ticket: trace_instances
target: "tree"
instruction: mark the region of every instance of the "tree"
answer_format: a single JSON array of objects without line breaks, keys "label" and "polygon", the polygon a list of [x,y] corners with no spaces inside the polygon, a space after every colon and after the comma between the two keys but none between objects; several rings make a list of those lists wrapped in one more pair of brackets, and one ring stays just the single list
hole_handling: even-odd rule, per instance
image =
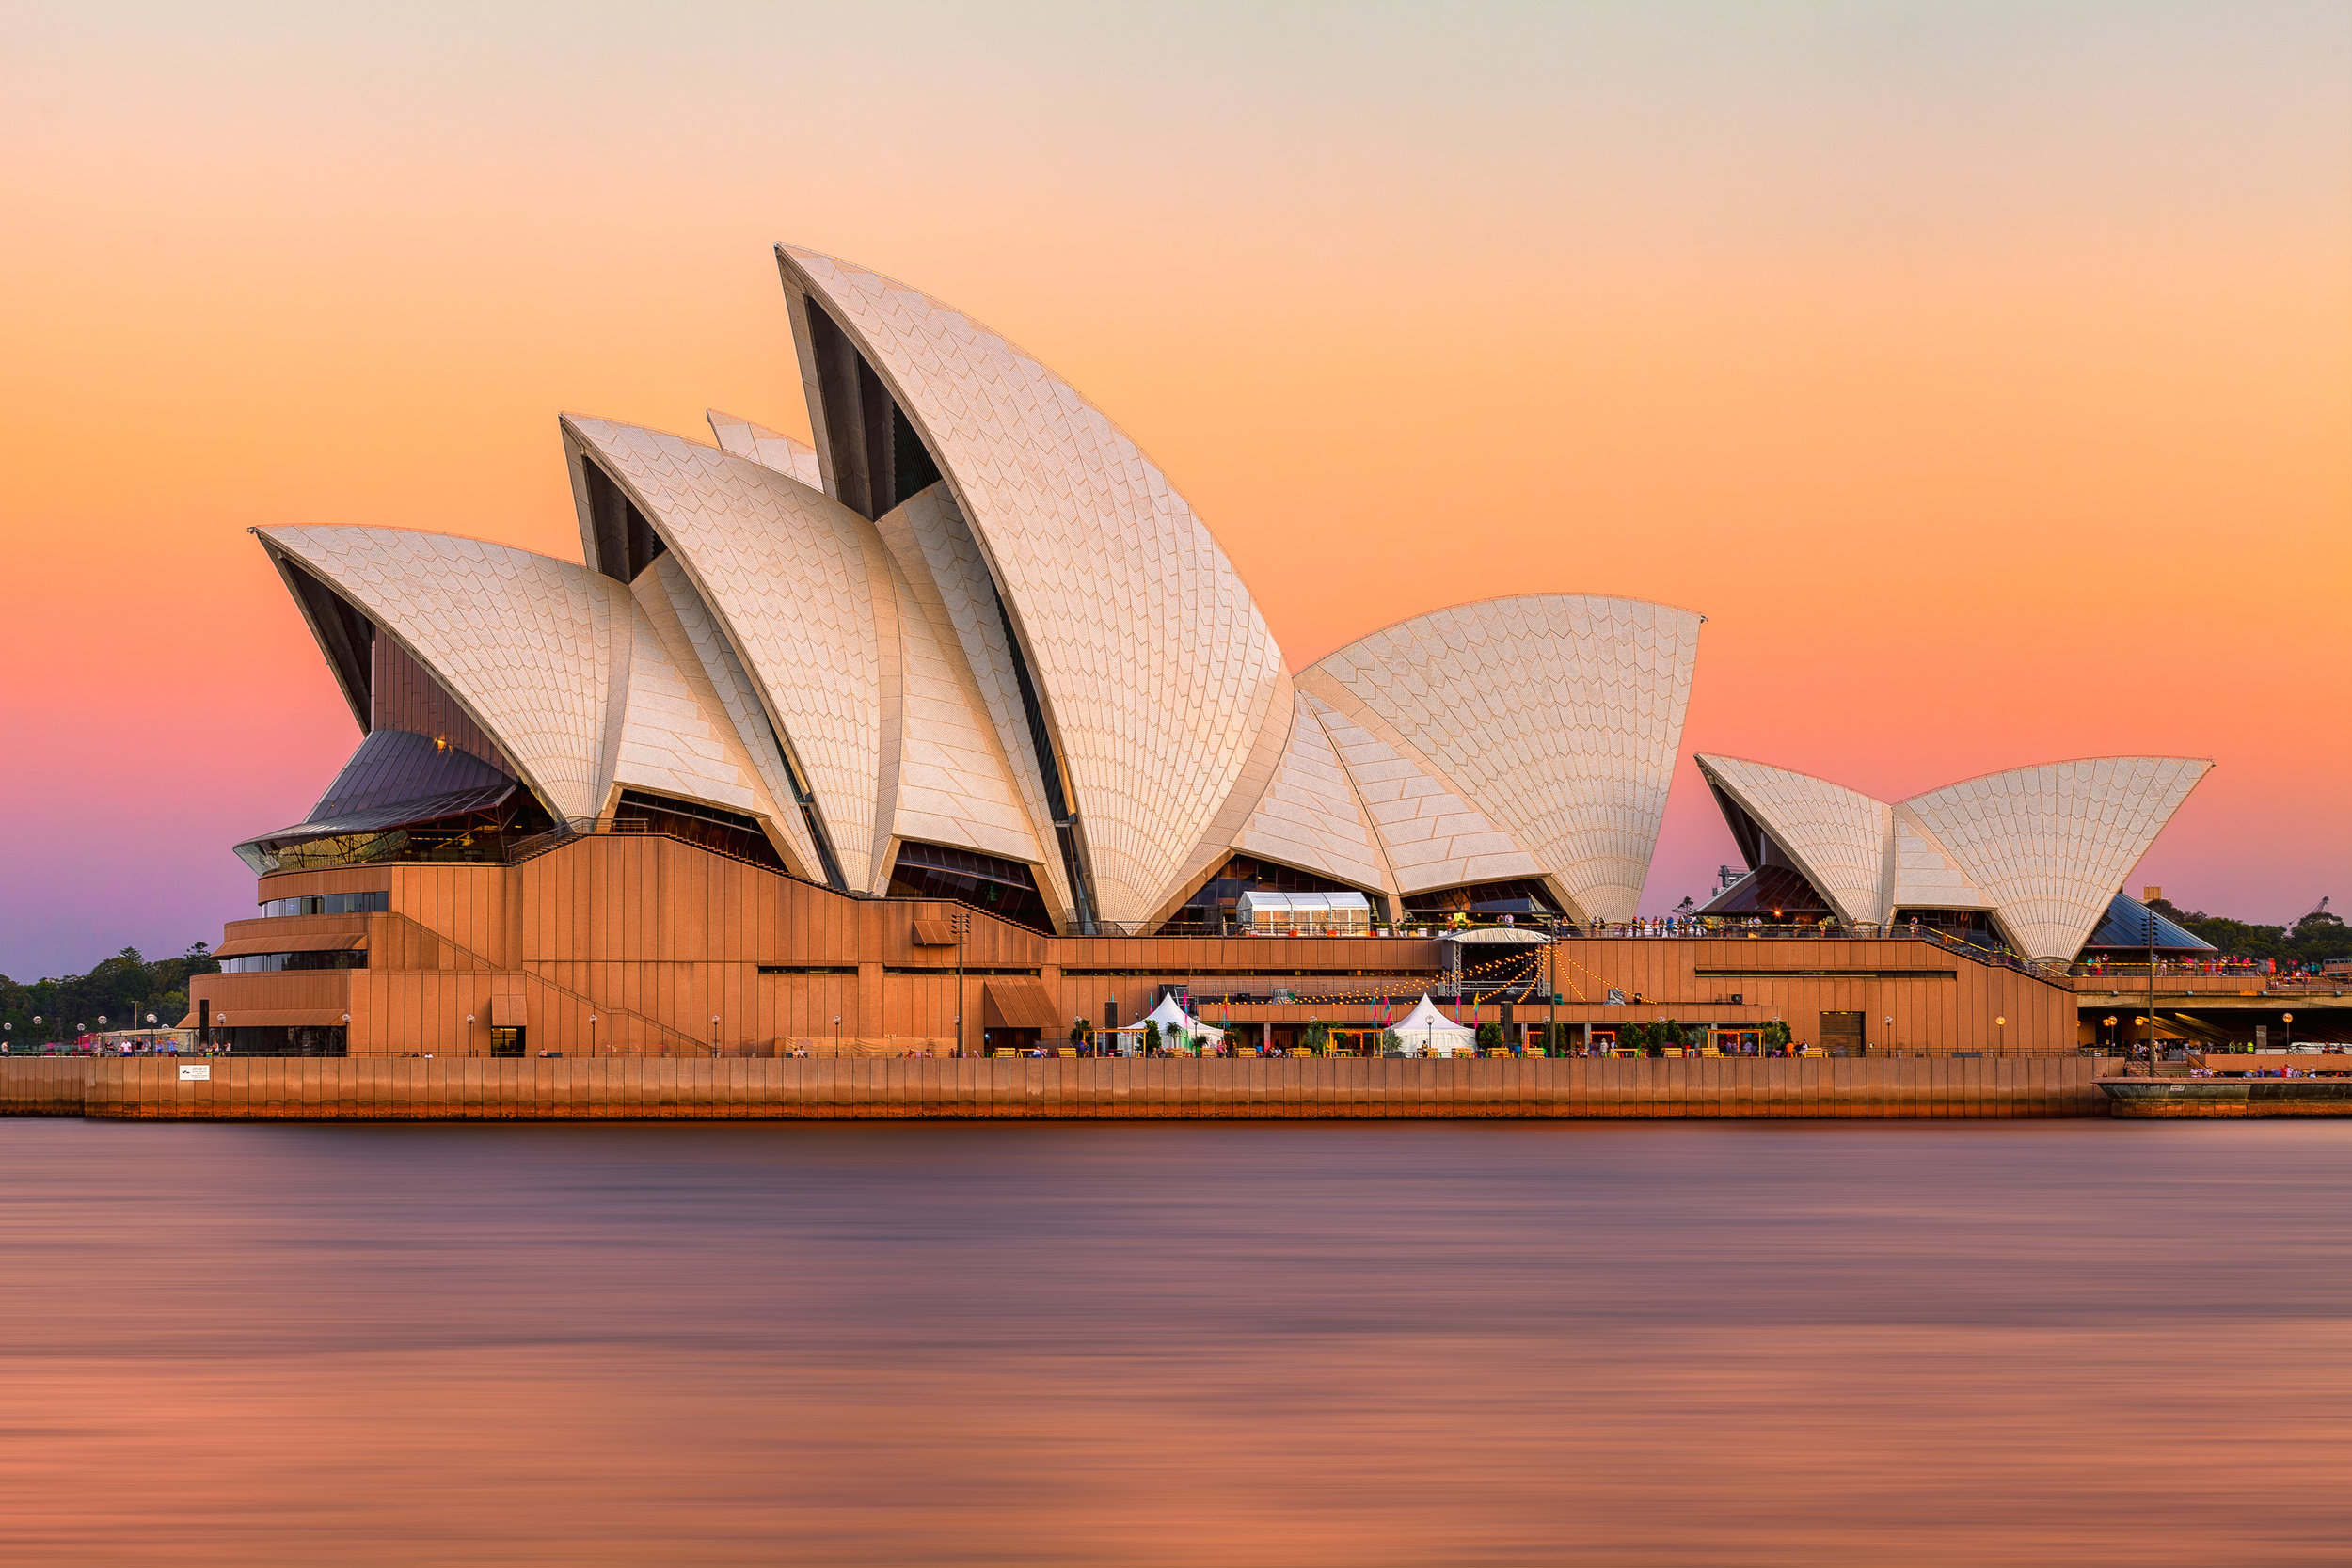
[{"label": "tree", "polygon": [[1662,1047],[1681,1047],[1687,1043],[1684,1029],[1675,1019],[1661,1020],[1657,1028],[1654,1042]]},{"label": "tree", "polygon": [[1301,1036],[1300,1044],[1307,1049],[1320,1053],[1327,1046],[1329,1038],[1328,1026],[1317,1022],[1311,1023]]},{"label": "tree", "polygon": [[1768,1050],[1786,1048],[1790,1042],[1791,1033],[1788,1024],[1779,1019],[1767,1022],[1762,1031],[1762,1042]]},{"label": "tree", "polygon": [[1391,1028],[1382,1030],[1379,1042],[1379,1050],[1383,1055],[1402,1054],[1403,1043],[1397,1032]]},{"label": "tree", "polygon": [[1087,1044],[1091,1032],[1091,1021],[1085,1018],[1079,1018],[1073,1022],[1069,1034],[1070,1044],[1074,1047],[1083,1047]]},{"label": "tree", "polygon": [[1147,1056],[1157,1054],[1160,1051],[1162,1043],[1160,1028],[1156,1021],[1146,1018],[1141,1028],[1141,1053]]},{"label": "tree", "polygon": [[1617,1034],[1619,1047],[1645,1051],[1654,1043],[1651,1030],[1648,1025],[1638,1022],[1633,1022],[1619,1027]]},{"label": "tree", "polygon": [[160,1026],[176,1026],[187,1011],[187,986],[190,975],[219,972],[219,963],[199,942],[180,957],[146,962],[135,949],[127,947],[87,973],[20,983],[0,975],[0,1018],[11,1025],[6,1036],[18,1049],[38,1049],[42,1043],[70,1041],[77,1022],[95,1027],[97,1019],[106,1017],[110,1027],[144,1026],[147,1014],[154,1014]]},{"label": "tree", "polygon": [[1491,1052],[1501,1050],[1504,1043],[1503,1033],[1499,1023],[1489,1021],[1478,1024],[1475,1037],[1477,1048],[1482,1052]]},{"label": "tree", "polygon": [[2183,911],[2168,900],[2159,898],[2149,903],[2150,909],[2215,946],[2226,958],[2270,959],[2284,964],[2320,963],[2352,958],[2352,929],[2331,912],[2314,911],[2300,918],[2292,927],[2247,922],[2200,911]]}]

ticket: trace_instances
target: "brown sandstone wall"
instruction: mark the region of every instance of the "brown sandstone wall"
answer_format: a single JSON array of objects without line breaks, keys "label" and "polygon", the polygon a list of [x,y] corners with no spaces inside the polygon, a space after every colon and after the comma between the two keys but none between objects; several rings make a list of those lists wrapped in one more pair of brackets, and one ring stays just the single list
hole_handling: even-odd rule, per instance
[{"label": "brown sandstone wall", "polygon": [[2108,1102],[2094,1085],[2100,1062],[2067,1058],[1744,1060],[1740,1059],[1219,1060],[720,1058],[612,1056],[551,1060],[481,1057],[214,1060],[209,1082],[182,1082],[169,1059],[0,1065],[14,1102],[64,1103],[62,1090],[18,1091],[12,1080],[26,1068],[71,1068],[88,1078],[87,1116],[140,1119],[413,1119],[834,1118],[1800,1117],[1953,1118],[2106,1116]]}]

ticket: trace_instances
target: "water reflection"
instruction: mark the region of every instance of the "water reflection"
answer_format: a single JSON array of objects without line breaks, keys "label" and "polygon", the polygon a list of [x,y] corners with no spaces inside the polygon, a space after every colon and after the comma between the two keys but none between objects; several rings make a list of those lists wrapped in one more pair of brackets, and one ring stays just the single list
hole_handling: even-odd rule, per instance
[{"label": "water reflection", "polygon": [[2344,1491],[2352,1126],[1947,1124],[234,1127],[0,1122],[0,1466],[11,1481],[0,1544],[8,1561],[76,1563],[999,1563],[2342,1562],[2352,1541]]}]

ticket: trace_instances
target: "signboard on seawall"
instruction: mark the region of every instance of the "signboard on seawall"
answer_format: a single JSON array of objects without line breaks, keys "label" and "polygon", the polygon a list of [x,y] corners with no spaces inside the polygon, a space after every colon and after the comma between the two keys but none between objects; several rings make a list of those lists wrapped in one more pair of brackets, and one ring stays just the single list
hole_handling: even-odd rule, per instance
[{"label": "signboard on seawall", "polygon": [[202,1081],[210,1081],[211,1068],[209,1064],[183,1064],[178,1067],[178,1077],[181,1082]]}]

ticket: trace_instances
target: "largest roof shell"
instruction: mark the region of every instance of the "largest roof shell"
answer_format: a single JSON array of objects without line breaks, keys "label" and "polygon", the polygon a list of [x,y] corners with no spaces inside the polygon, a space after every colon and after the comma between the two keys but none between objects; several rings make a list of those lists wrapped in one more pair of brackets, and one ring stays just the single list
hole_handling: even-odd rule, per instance
[{"label": "largest roof shell", "polygon": [[964,313],[886,276],[807,249],[780,245],[777,253],[787,285],[817,300],[882,376],[946,476],[991,570],[1034,676],[1081,826],[1102,916],[1116,921],[1146,920],[1177,890],[1236,789],[1263,789],[1291,718],[1279,648],[1223,550],[1167,477],[1106,415],[1033,356]]}]

